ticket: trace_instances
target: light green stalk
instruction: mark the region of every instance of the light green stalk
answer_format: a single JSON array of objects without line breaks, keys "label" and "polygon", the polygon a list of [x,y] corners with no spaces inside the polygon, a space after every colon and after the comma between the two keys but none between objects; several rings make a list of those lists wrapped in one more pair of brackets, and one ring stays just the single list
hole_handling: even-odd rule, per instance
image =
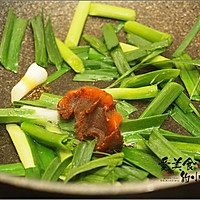
[{"label": "light green stalk", "polygon": [[89,12],[90,6],[91,1],[79,1],[78,6],[77,5],[76,10],[71,23],[67,36],[65,40],[65,44],[69,47],[78,46],[79,41],[81,36],[82,30],[83,32],[84,25],[86,21]]},{"label": "light green stalk", "polygon": [[147,40],[151,41],[152,42],[158,42],[167,39],[169,42],[170,45],[172,43],[172,39],[170,34],[165,33],[154,29],[139,23],[134,21],[129,21],[125,23],[124,27],[125,31],[130,32],[131,32],[142,37]]},{"label": "light green stalk", "polygon": [[105,4],[95,3],[91,3],[90,9],[89,11],[89,15],[110,18],[121,20],[127,21],[128,20],[135,20],[136,14],[134,10],[129,8],[125,8],[116,6],[113,6]]}]

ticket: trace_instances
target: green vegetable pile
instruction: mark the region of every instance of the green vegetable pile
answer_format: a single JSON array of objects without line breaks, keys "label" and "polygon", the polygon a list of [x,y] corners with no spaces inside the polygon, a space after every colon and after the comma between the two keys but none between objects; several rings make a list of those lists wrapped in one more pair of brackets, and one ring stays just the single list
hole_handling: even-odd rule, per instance
[{"label": "green vegetable pile", "polygon": [[[55,36],[50,16],[45,24],[44,13],[39,14],[30,20],[34,36],[35,52],[35,62],[46,69],[49,63],[55,65],[57,71],[49,76],[46,82],[42,84],[43,88],[70,70],[74,70],[75,74],[72,81],[84,81],[88,82],[101,81],[113,81],[111,85],[103,90],[110,93],[117,102],[116,109],[124,117],[120,125],[120,129],[124,142],[122,150],[113,154],[109,154],[101,152],[94,152],[96,140],[80,142],[74,130],[74,117],[67,120],[62,119],[57,110],[57,105],[62,96],[47,93],[43,93],[38,100],[21,100],[13,102],[14,108],[0,108],[0,123],[6,124],[6,128],[11,138],[19,156],[21,163],[5,164],[0,165],[0,172],[6,173],[16,176],[21,176],[48,181],[73,182],[109,183],[124,182],[134,182],[143,181],[149,178],[163,178],[165,172],[183,177],[185,173],[189,173],[198,169],[197,165],[200,159],[200,114],[191,101],[200,101],[200,74],[197,67],[200,63],[199,59],[194,60],[188,53],[182,54],[200,29],[200,16],[184,40],[174,53],[172,60],[161,55],[173,43],[171,35],[148,27],[135,21],[135,11],[131,9],[89,2],[80,1],[78,5],[69,29],[68,34],[64,42]],[[11,8],[10,8],[0,47],[0,63],[8,70],[17,73],[18,69],[18,62],[21,45],[28,22],[28,20],[17,18]],[[101,28],[103,37],[99,38],[82,33],[88,15],[111,18],[120,21],[115,27],[110,22]],[[185,129],[191,136],[180,135],[160,128],[163,123],[170,116]],[[144,100],[148,100],[149,104],[142,114],[136,119],[129,117],[138,110],[126,100]],[[138,75],[134,74],[139,69],[153,65],[156,70]],[[128,44],[120,42],[117,35],[120,30],[125,30]],[[88,45],[78,46],[81,37],[86,41]],[[183,86],[175,81],[178,76],[182,80]],[[180,164],[181,160],[182,165],[174,167],[172,163]]]}]

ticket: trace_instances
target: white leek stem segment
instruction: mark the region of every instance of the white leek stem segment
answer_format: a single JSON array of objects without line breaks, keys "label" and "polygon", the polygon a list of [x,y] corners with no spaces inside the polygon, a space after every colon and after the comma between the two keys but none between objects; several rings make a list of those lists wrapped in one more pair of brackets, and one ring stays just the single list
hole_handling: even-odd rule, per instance
[{"label": "white leek stem segment", "polygon": [[65,44],[69,47],[79,46],[78,45],[81,35],[82,31],[83,31],[84,25],[88,15],[90,7],[90,1],[79,1],[79,2],[72,20],[67,36],[65,40]]},{"label": "white leek stem segment", "polygon": [[47,71],[42,67],[41,67],[35,63],[34,63],[32,64],[31,64],[27,71],[20,81],[12,88],[11,95],[11,101],[17,101],[24,97],[25,95],[39,85],[45,82],[48,76]]},{"label": "white leek stem segment", "polygon": [[31,149],[29,145],[28,141],[24,132],[21,128],[21,127],[15,124],[8,124],[7,123],[6,128],[13,142],[20,159],[25,169],[35,167],[34,161]]},{"label": "white leek stem segment", "polygon": [[46,120],[51,122],[56,123],[60,120],[60,116],[58,111],[56,110],[44,108],[42,108],[31,106],[25,106],[27,105],[20,107],[23,109],[28,109],[35,110],[35,113],[30,117],[35,118],[42,118],[46,119]]}]

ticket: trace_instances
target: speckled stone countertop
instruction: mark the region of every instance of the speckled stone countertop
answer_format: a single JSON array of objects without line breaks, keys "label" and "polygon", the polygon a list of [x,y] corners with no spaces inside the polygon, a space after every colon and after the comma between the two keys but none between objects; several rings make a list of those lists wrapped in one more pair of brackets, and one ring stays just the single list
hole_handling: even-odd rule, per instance
[{"label": "speckled stone countertop", "polygon": [[[161,31],[169,33],[172,35],[173,43],[164,54],[167,57],[172,58],[172,55],[176,48],[180,45],[197,18],[200,14],[200,1],[108,1],[103,3],[131,8],[136,11],[136,21]],[[7,1],[0,1],[0,42],[2,37],[3,32],[7,17],[9,7],[12,7],[16,16],[28,19],[30,19],[40,12],[43,7],[44,9],[45,16],[51,16],[55,34],[58,38],[64,41],[68,30],[76,7],[78,3],[77,1]],[[10,98],[10,93],[13,86],[19,81],[26,71],[29,65],[34,62],[34,40],[31,27],[29,22],[21,48],[19,64],[19,70],[17,74],[11,72],[6,70],[0,65],[0,97],[1,107],[11,107]],[[65,95],[68,90],[87,85],[95,86],[103,88],[110,84],[109,82],[83,83],[85,82],[73,82],[72,80],[74,73],[70,71],[48,86],[52,87],[51,88],[54,94]],[[0,163],[10,163],[18,161],[18,156],[6,131],[4,125],[0,125]],[[102,36],[101,28],[105,23],[110,22],[117,25],[117,20],[89,16],[86,22],[83,32],[100,37]],[[185,52],[189,53],[194,58],[199,58],[200,38],[200,34],[199,32]],[[168,130],[183,134],[188,134],[187,132],[169,117],[164,123],[162,127]],[[135,101],[134,105],[138,108],[138,112],[133,117],[138,117],[148,104],[148,102],[142,101]],[[126,41],[125,34],[122,30],[118,35],[120,41],[124,42]],[[49,74],[53,73],[55,71],[55,67],[50,64],[47,70]],[[198,110],[200,110],[200,103],[194,103]],[[80,45],[86,44],[81,38]]]}]

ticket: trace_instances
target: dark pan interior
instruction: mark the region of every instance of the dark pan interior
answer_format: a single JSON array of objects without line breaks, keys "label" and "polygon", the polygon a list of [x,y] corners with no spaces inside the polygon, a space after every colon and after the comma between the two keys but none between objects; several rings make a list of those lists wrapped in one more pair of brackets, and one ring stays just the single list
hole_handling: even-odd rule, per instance
[{"label": "dark pan interior", "polygon": [[[103,3],[125,7],[133,8],[136,12],[136,20],[144,24],[161,31],[170,33],[173,39],[173,43],[164,54],[167,57],[171,58],[174,51],[180,44],[191,28],[197,18],[200,14],[200,1],[110,1],[108,2],[101,2]],[[0,42],[1,40],[5,25],[9,7],[13,8],[15,14],[19,17],[30,19],[40,12],[42,7],[46,16],[51,16],[53,26],[56,37],[64,41],[78,1],[4,1],[0,1],[0,11],[1,15],[0,20]],[[21,50],[19,64],[19,70],[17,74],[11,72],[6,70],[0,65],[0,96],[1,108],[12,106],[10,100],[10,92],[14,85],[19,81],[26,71],[29,65],[34,62],[34,41],[31,27],[29,23],[26,31]],[[108,86],[111,82],[73,82],[72,80],[74,73],[72,70],[61,77],[49,85],[49,86],[54,94],[65,95],[68,90],[75,89],[84,86],[95,86],[101,88]],[[13,163],[19,161],[19,158],[7,133],[4,125],[0,125],[0,164]],[[117,25],[117,20],[95,17],[88,17],[84,29],[83,33],[87,33],[98,37],[102,37],[101,27],[106,23],[110,22]],[[128,195],[147,192],[146,188],[140,184],[141,190],[134,190],[133,187],[127,187],[128,189],[117,187],[114,193],[94,185],[94,186],[85,188],[89,195],[92,188],[93,193],[90,195],[116,195],[114,194]],[[172,119],[169,117],[162,126],[162,128],[181,134],[188,135],[187,131],[186,131]],[[193,58],[199,58],[200,38],[200,32],[198,34],[186,50]],[[138,112],[133,115],[133,118],[137,118],[149,103],[146,101],[132,101],[133,105],[138,108]],[[12,178],[15,183],[15,187],[22,187],[26,189],[25,185],[20,185],[20,181],[15,182],[13,177],[8,177],[9,180],[6,186],[6,179],[2,178],[2,187],[8,188],[12,183]],[[66,190],[62,189],[62,191],[57,190],[57,194],[77,195],[72,192],[73,188],[71,186],[69,191],[66,185]],[[121,42],[126,42],[125,34],[122,30],[118,35]],[[49,74],[54,73],[55,67],[50,64],[47,70]],[[30,188],[37,191],[50,192],[45,185],[44,189],[40,188]],[[198,102],[193,103],[200,112],[200,105]],[[81,38],[80,45],[86,44]],[[156,187],[152,190],[159,191],[160,187]],[[147,68],[142,71],[137,72],[139,73],[144,72]],[[73,187],[79,187],[75,183]],[[176,80],[181,83],[179,79]],[[53,187],[51,184],[49,188]]]}]

